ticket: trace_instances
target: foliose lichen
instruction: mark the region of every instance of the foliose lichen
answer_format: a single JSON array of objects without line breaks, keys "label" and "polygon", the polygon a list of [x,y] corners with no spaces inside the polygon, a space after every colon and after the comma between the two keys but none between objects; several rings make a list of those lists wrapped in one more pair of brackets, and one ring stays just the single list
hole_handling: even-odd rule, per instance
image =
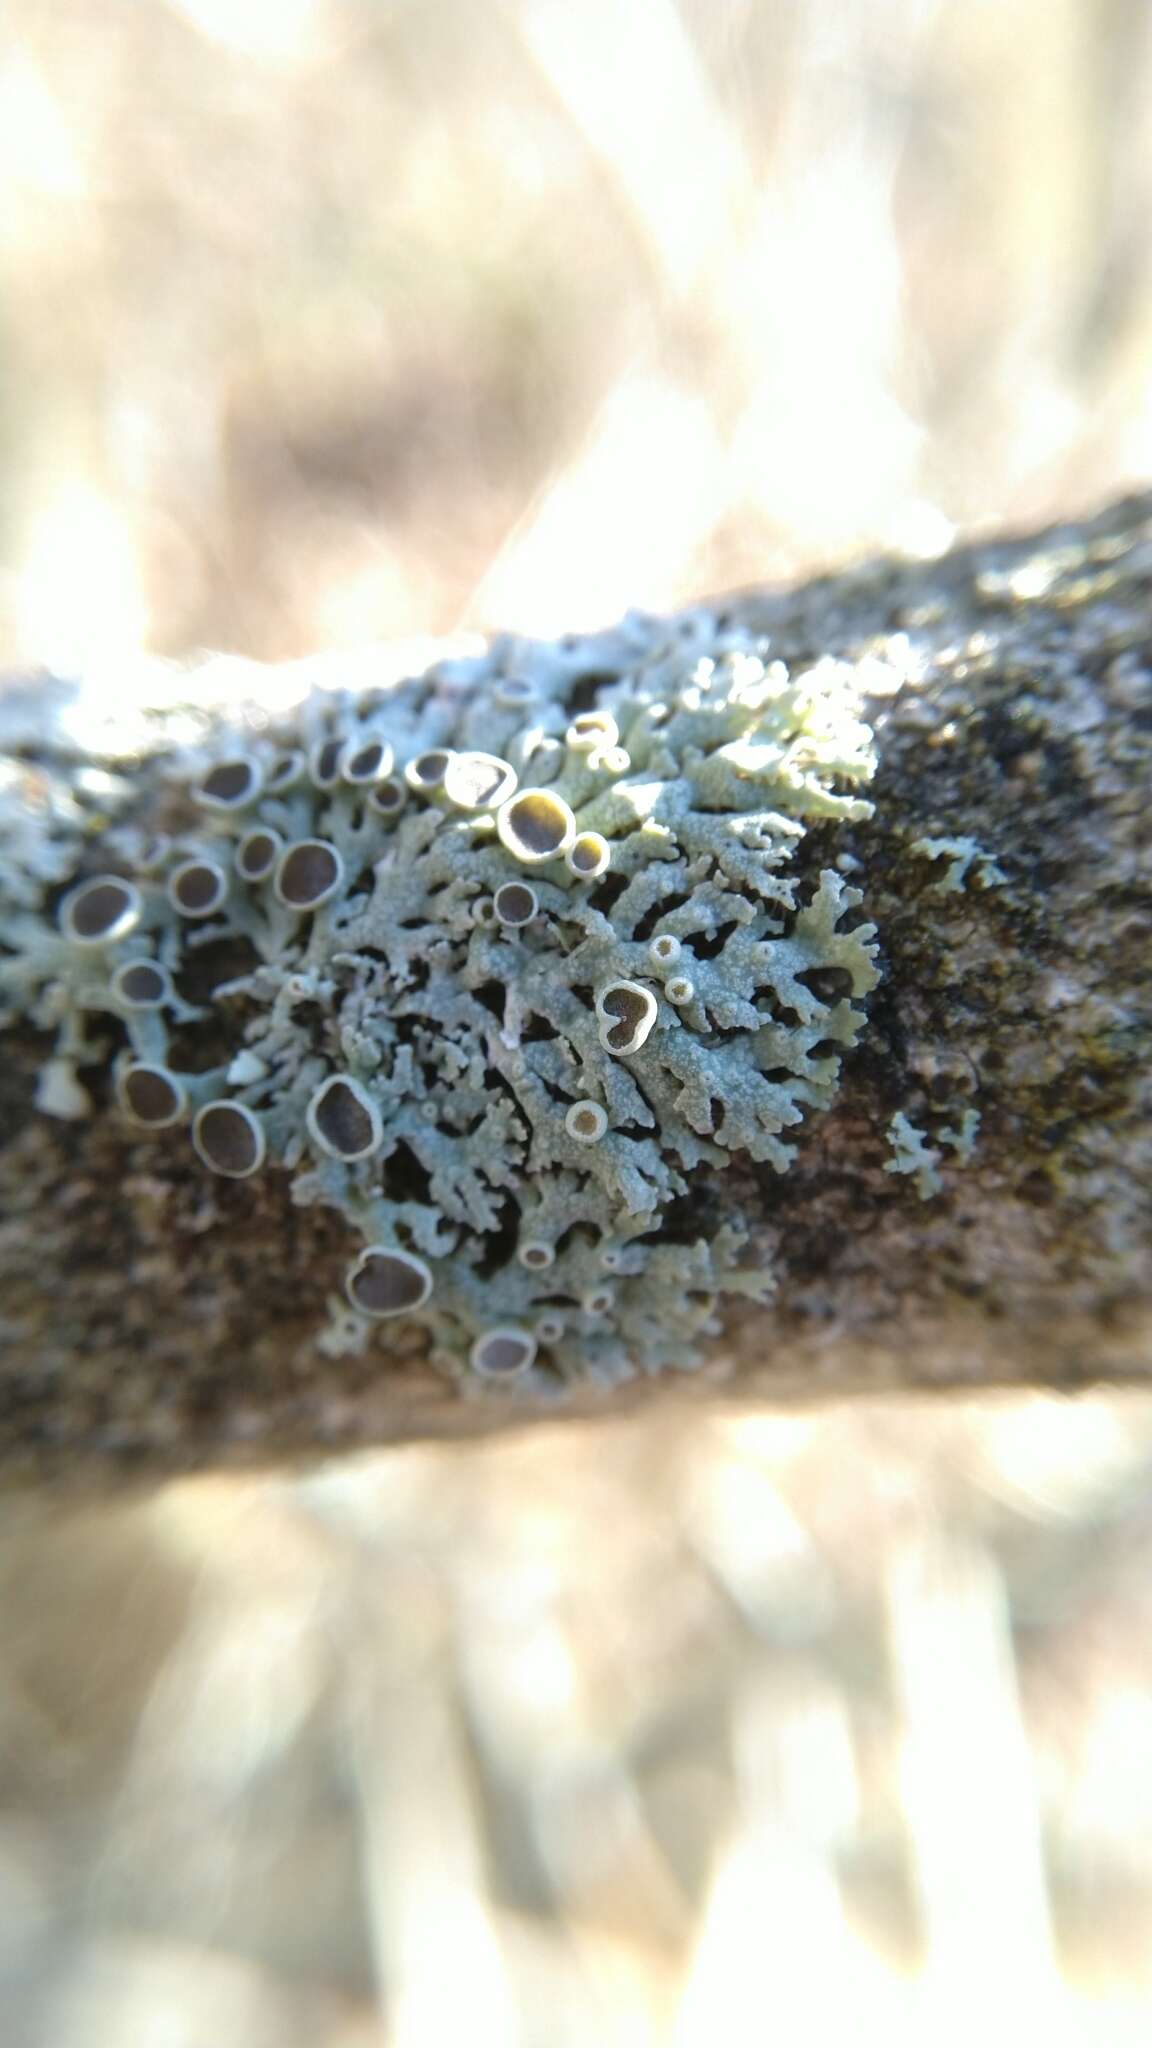
[{"label": "foliose lichen", "polygon": [[62,893],[59,868],[17,889],[0,940],[0,1000],[56,1035],[39,1094],[45,1111],[71,1117],[88,1107],[79,1070],[109,1059],[107,1019],[119,1020],[113,1091],[122,1117],[157,1144],[185,1144],[197,1170],[235,1180],[284,1170],[299,1205],[328,1204],[348,1220],[350,1262],[322,1344],[359,1350],[382,1322],[412,1317],[428,1326],[434,1359],[463,1383],[605,1380],[692,1363],[725,1294],[766,1298],[773,1284],[732,1201],[699,1199],[736,1160],[787,1170],[803,1120],[831,1105],[877,978],[875,929],[860,917],[861,892],[834,867],[805,871],[796,856],[810,824],[863,819],[874,756],[851,665],[831,661],[791,674],[763,642],[722,629],[702,610],[668,623],[634,615],[612,632],[551,642],[503,639],[390,687],[315,692],[279,721],[241,724],[149,771],[149,815],[106,834]]},{"label": "foliose lichen", "polygon": [[958,1164],[966,1165],[973,1156],[981,1120],[980,1111],[971,1105],[962,1111],[958,1126],[944,1126],[935,1132],[939,1144],[931,1144],[925,1131],[914,1125],[904,1111],[897,1111],[890,1120],[886,1133],[894,1156],[883,1165],[887,1174],[913,1177],[920,1200],[927,1200],[944,1191],[940,1169],[944,1158],[943,1146],[951,1150]]},{"label": "foliose lichen", "polygon": [[928,885],[942,895],[963,893],[970,871],[976,886],[985,889],[1004,886],[1008,879],[1003,869],[971,836],[955,837],[921,837],[912,841],[909,850],[932,862],[947,857],[948,866],[942,877]]}]

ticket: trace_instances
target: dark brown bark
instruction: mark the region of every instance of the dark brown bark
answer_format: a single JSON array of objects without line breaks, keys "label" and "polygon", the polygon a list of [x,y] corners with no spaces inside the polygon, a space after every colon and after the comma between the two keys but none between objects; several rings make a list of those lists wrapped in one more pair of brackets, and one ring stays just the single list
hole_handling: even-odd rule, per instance
[{"label": "dark brown bark", "polygon": [[[827,1399],[868,1389],[1148,1381],[1152,1368],[1152,496],[1033,538],[969,545],[934,563],[875,562],[784,593],[742,592],[723,607],[770,634],[774,653],[798,666],[827,653],[862,662],[903,632],[918,653],[919,680],[888,693],[880,671],[870,709],[880,748],[873,820],[807,843],[815,865],[848,852],[881,941],[884,976],[834,1110],[811,1125],[792,1171],[739,1182],[780,1278],[774,1307],[735,1315],[709,1368],[547,1408],[550,1415],[685,1399]],[[63,1124],[36,1111],[32,1092],[45,1041],[19,1028],[8,1040],[0,1078],[0,1472],[72,1478],[310,1457],[348,1446],[477,1433],[532,1418],[523,1398],[464,1400],[412,1350],[330,1361],[313,1344],[325,1297],[337,1289],[347,1244],[339,1218],[293,1207],[283,1179],[211,1186],[150,1144],[134,1144],[113,1116]],[[49,767],[62,746],[59,690],[47,683],[8,693],[3,712],[9,748]],[[923,1200],[913,1176],[893,1173],[889,1123],[901,1112],[939,1152],[939,1190]],[[976,860],[957,890],[943,888],[951,864],[915,842],[969,837],[1005,878]],[[939,1141],[969,1110],[980,1116],[970,1159]]]}]

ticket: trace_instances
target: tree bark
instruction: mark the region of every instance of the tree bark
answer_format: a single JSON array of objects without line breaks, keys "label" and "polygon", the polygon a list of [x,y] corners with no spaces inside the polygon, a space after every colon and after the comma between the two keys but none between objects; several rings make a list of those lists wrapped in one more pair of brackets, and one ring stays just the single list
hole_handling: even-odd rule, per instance
[{"label": "tree bark", "polygon": [[[1152,495],[1034,537],[969,544],[934,562],[871,562],[782,593],[754,590],[717,601],[717,610],[769,635],[773,654],[798,667],[827,654],[865,664],[879,755],[873,819],[810,841],[813,861],[843,859],[879,930],[883,977],[833,1111],[811,1122],[788,1174],[753,1168],[732,1183],[780,1280],[772,1308],[734,1312],[706,1368],[538,1406],[512,1392],[464,1398],[422,1358],[418,1341],[335,1361],[314,1348],[325,1298],[337,1290],[348,1244],[340,1218],[292,1206],[284,1176],[212,1184],[102,1112],[83,1123],[55,1121],[33,1105],[44,1036],[18,1027],[7,1038],[0,1085],[0,1477],[115,1482],[176,1470],[295,1461],[367,1444],[468,1436],[529,1421],[684,1400],[824,1401],[868,1390],[1141,1382],[1152,1376]],[[126,766],[147,790],[149,763],[189,722],[243,693],[272,703],[284,685],[281,672],[217,662],[183,675],[156,666],[110,709],[104,681],[9,683],[0,705],[5,800],[86,774],[91,792]]]}]

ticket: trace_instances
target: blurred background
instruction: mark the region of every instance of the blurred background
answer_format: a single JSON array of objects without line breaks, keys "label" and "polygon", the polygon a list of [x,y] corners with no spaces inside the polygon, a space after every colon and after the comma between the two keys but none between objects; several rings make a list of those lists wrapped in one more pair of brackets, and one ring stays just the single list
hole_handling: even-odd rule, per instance
[{"label": "blurred background", "polygon": [[[467,1451],[416,1448],[285,1481],[191,1481],[116,1507],[0,1505],[0,2042],[15,2048],[417,2048],[742,2048],[767,2041],[1145,2043],[1152,2039],[1152,1402],[1013,1398],[545,1431]],[[1152,9],[1135,0],[8,0],[0,75],[0,665],[80,667],[221,647],[272,660],[386,637],[498,625],[556,632],[897,546],[931,554],[954,534],[1084,509],[1152,469]]]}]

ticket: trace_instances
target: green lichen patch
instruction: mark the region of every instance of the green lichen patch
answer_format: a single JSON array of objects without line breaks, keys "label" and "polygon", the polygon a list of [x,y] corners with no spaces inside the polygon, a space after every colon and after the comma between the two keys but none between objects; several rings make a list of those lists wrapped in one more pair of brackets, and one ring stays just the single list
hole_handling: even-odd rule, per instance
[{"label": "green lichen patch", "polygon": [[[135,824],[119,830],[57,908],[46,888],[22,882],[4,934],[0,992],[9,1009],[55,1035],[40,1104],[54,1115],[79,1116],[87,1106],[76,1070],[108,1055],[111,1018],[125,1049],[113,1055],[117,1102],[138,1135],[176,1132],[207,1175],[242,1181],[284,1171],[298,1204],[336,1209],[349,1226],[348,1267],[321,1344],[332,1352],[362,1349],[382,1321],[411,1318],[428,1330],[433,1359],[465,1385],[606,1381],[693,1363],[727,1296],[770,1294],[773,1276],[750,1253],[751,1222],[728,1202],[707,1234],[673,1221],[738,1161],[785,1172],[808,1120],[831,1105],[878,976],[874,927],[860,920],[861,891],[836,868],[800,865],[799,849],[813,823],[827,834],[866,817],[874,754],[851,664],[829,660],[793,673],[758,641],[697,612],[667,623],[634,617],[610,633],[559,642],[498,642],[476,659],[444,662],[392,689],[316,693],[284,720],[175,756],[159,775],[159,808],[177,824],[163,843]],[[233,960],[227,980],[204,970],[215,958]]]},{"label": "green lichen patch", "polygon": [[1005,885],[1007,878],[1001,866],[971,837],[946,837],[923,837],[913,840],[909,850],[932,862],[946,857],[948,865],[943,875],[929,886],[944,894],[959,894],[964,890],[970,874],[975,885],[981,888],[1001,887]]}]

